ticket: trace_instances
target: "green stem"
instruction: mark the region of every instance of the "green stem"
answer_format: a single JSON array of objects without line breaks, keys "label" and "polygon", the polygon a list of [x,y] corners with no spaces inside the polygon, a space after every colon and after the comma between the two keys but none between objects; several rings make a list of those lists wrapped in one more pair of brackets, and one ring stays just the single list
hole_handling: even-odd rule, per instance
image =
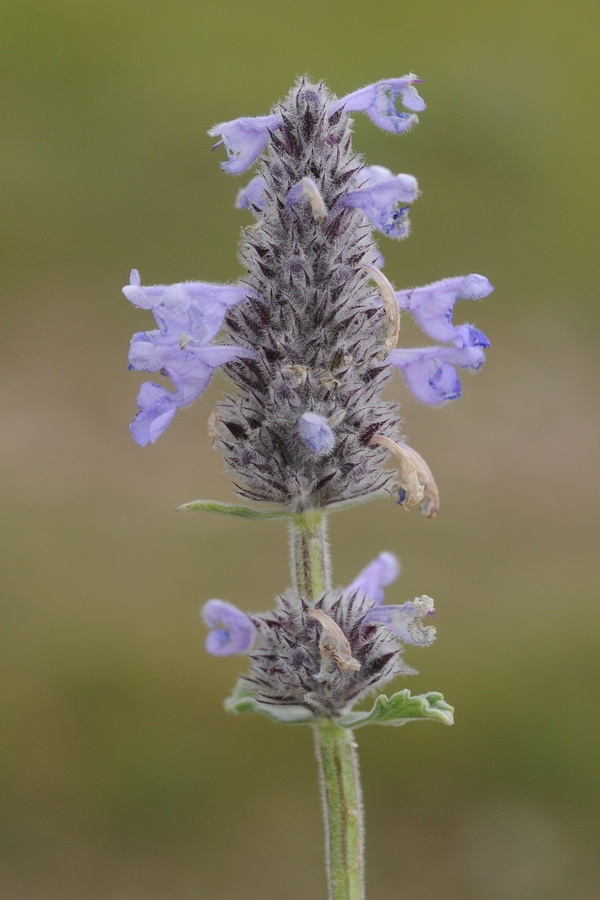
[{"label": "green stem", "polygon": [[[314,726],[317,756],[319,767],[326,842],[326,860],[329,889],[329,900],[364,900],[364,833],[362,799],[357,755],[353,732],[340,726],[330,719],[322,719]],[[298,595],[313,606],[331,586],[331,567],[327,540],[325,513],[314,510],[295,516],[290,525],[290,544],[293,582]]]},{"label": "green stem", "polygon": [[293,585],[299,596],[310,604],[314,604],[331,586],[331,566],[327,539],[326,518],[324,512],[314,510],[301,514],[297,514],[290,524],[290,547]]},{"label": "green stem", "polygon": [[326,836],[326,860],[329,888],[329,900],[364,900],[364,826],[362,800],[357,753],[352,730],[341,727],[331,720],[325,720],[314,726],[317,758],[319,763],[322,801]]}]

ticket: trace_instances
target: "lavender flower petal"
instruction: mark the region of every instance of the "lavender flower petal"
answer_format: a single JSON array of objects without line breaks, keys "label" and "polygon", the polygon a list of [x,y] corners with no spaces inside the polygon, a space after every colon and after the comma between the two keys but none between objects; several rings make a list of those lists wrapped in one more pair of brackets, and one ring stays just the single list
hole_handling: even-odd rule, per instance
[{"label": "lavender flower petal", "polygon": [[139,412],[130,427],[132,435],[141,446],[152,443],[161,435],[172,420],[176,409],[193,403],[205,390],[216,367],[238,358],[255,358],[255,352],[246,348],[224,345],[205,346],[195,342],[189,342],[182,346],[178,339],[155,331],[135,334],[130,345],[129,361],[131,369],[147,371],[159,371],[171,379],[175,388],[174,394],[152,383],[144,384],[138,396]]},{"label": "lavender flower petal", "polygon": [[425,286],[397,292],[396,295],[400,309],[409,310],[423,331],[436,340],[452,342],[458,347],[467,347],[471,346],[488,347],[490,343],[485,334],[467,323],[456,327],[452,323],[452,314],[455,303],[459,298],[473,300],[482,299],[492,292],[493,288],[486,277],[476,274],[469,275],[445,279]]},{"label": "lavender flower petal", "polygon": [[224,144],[229,160],[221,164],[221,168],[231,174],[239,174],[251,166],[260,155],[268,143],[271,132],[281,127],[282,123],[282,118],[278,113],[266,116],[254,117],[243,117],[216,125],[207,133],[211,136],[220,136],[221,140],[216,143],[213,149],[221,144]]},{"label": "lavender flower petal", "polygon": [[406,236],[409,228],[408,215],[408,207],[400,204],[405,203],[412,203],[416,198],[418,190],[417,182],[412,176],[403,174],[384,176],[380,171],[375,174],[377,181],[357,190],[344,195],[338,205],[343,207],[350,206],[362,209],[376,228],[389,237],[399,239]]},{"label": "lavender flower petal", "polygon": [[300,437],[306,445],[318,455],[329,453],[333,447],[335,442],[334,434],[324,418],[312,412],[306,412],[300,418],[298,426],[298,432]]},{"label": "lavender flower petal", "polygon": [[401,96],[402,105],[413,112],[422,111],[427,107],[414,86],[420,80],[412,73],[398,79],[384,80],[367,86],[352,93],[335,102],[330,109],[330,115],[343,107],[346,112],[364,111],[378,127],[391,132],[402,133],[418,122],[418,116],[396,111],[396,97]]},{"label": "lavender flower petal", "polygon": [[429,405],[435,405],[458,398],[461,394],[461,385],[455,367],[477,370],[484,362],[485,356],[481,347],[467,347],[462,348],[448,347],[433,347],[406,349],[395,349],[387,356],[387,362],[401,369],[409,388],[418,399]]},{"label": "lavender flower petal", "polygon": [[391,170],[385,167],[377,165],[366,166],[362,174],[366,177],[366,184],[370,186],[375,185],[383,181],[393,178],[393,174]]},{"label": "lavender flower petal", "polygon": [[427,645],[432,643],[435,638],[436,630],[434,626],[422,624],[425,616],[433,617],[435,611],[433,601],[428,596],[424,595],[400,606],[379,606],[367,611],[362,620],[361,627],[363,631],[376,624],[384,625],[405,643],[420,645]]},{"label": "lavender flower petal", "polygon": [[265,202],[264,190],[266,186],[265,180],[261,175],[257,175],[243,188],[238,192],[235,203],[235,208],[240,209],[248,209],[256,215],[257,212],[264,210]]},{"label": "lavender flower petal", "polygon": [[133,438],[141,446],[145,446],[149,443],[154,443],[157,439],[166,429],[174,417],[177,407],[176,396],[163,387],[149,382],[142,384],[137,400],[140,411],[131,424],[130,429]]},{"label": "lavender flower petal", "polygon": [[140,308],[152,310],[161,333],[171,330],[178,330],[192,339],[204,342],[214,337],[221,327],[226,311],[233,305],[248,299],[253,295],[244,286],[234,285],[224,285],[192,281],[167,285],[143,286],[139,285],[139,273],[134,269],[131,274],[131,283],[123,288],[123,293],[131,303]]},{"label": "lavender flower petal", "polygon": [[363,592],[373,601],[373,606],[381,606],[384,602],[384,587],[394,582],[400,574],[400,564],[396,557],[388,552],[383,552],[360,572],[357,578],[343,591],[346,597],[358,591]]},{"label": "lavender flower petal", "polygon": [[212,599],[205,604],[202,610],[202,615],[207,626],[211,629],[207,636],[205,645],[207,652],[213,655],[222,656],[247,653],[252,645],[255,635],[255,629],[249,617],[235,606],[222,600]]}]

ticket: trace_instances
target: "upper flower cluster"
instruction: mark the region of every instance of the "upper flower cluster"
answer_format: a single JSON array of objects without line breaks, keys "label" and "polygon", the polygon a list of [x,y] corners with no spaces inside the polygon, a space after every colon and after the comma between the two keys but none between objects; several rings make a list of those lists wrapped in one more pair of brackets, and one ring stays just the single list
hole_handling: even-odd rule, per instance
[{"label": "upper flower cluster", "polygon": [[[401,471],[399,501],[418,504],[431,515],[433,498],[423,500],[422,459],[399,442],[398,412],[379,395],[394,366],[402,371],[409,389],[423,402],[434,405],[460,396],[458,369],[479,369],[489,342],[483,333],[469,324],[453,325],[453,310],[457,299],[480,299],[492,291],[483,275],[449,278],[424,287],[396,292],[381,270],[383,262],[372,233],[400,239],[409,234],[409,208],[419,195],[416,179],[376,165],[368,166],[351,150],[351,112],[363,112],[382,129],[401,134],[413,126],[425,105],[417,91],[418,80],[413,74],[372,84],[340,99],[303,79],[268,116],[241,118],[215,126],[210,132],[228,154],[223,170],[237,175],[258,162],[258,173],[238,193],[235,205],[254,214],[256,224],[244,229],[239,255],[247,273],[235,286],[191,282],[162,287],[142,287],[136,271],[124,292],[132,303],[153,312],[158,329],[134,335],[130,352],[130,368],[161,372],[172,380],[175,392],[153,383],[144,383],[138,398],[139,412],[130,429],[140,445],[155,441],[170,423],[177,408],[195,400],[205,388],[215,367],[223,365],[240,391],[221,402],[211,419],[212,437],[224,453],[239,493],[252,499],[277,502],[296,512],[370,494],[387,484],[392,476],[381,468],[388,451],[397,457]],[[417,348],[397,348],[400,311],[408,311],[435,344]],[[222,328],[230,343],[215,340]]]}]

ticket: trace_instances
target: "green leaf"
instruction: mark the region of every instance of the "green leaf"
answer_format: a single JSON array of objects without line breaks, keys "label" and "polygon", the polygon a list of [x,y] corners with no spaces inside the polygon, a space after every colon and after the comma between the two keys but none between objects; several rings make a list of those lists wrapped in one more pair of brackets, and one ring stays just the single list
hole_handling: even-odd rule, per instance
[{"label": "green leaf", "polygon": [[210,511],[244,518],[255,519],[264,519],[293,518],[294,514],[287,511],[262,511],[240,505],[224,503],[210,500],[197,500],[182,504],[176,511],[199,510]]},{"label": "green leaf", "polygon": [[296,513],[286,510],[270,510],[262,511],[247,506],[200,499],[186,503],[178,507],[176,511],[200,510],[214,512],[249,519],[280,519],[285,518],[297,520],[301,520],[312,512],[318,512],[325,513],[341,511],[378,499],[389,499],[389,491],[382,490],[369,495],[335,503],[320,510],[310,510],[305,513]]},{"label": "green leaf", "polygon": [[233,693],[224,703],[226,711],[234,715],[240,715],[255,712],[260,713],[279,723],[286,724],[308,724],[315,721],[315,717],[307,708],[300,705],[288,706],[281,706],[271,705],[258,700],[253,692],[242,688],[236,688]]},{"label": "green leaf", "polygon": [[393,695],[389,698],[384,694],[378,695],[370,712],[363,712],[351,713],[337,720],[338,724],[344,727],[353,729],[369,724],[379,724],[397,726],[403,725],[407,722],[420,719],[425,719],[442,722],[447,725],[453,725],[453,707],[445,702],[442,694],[435,692],[431,692],[421,695],[411,696],[410,690],[406,689]]}]

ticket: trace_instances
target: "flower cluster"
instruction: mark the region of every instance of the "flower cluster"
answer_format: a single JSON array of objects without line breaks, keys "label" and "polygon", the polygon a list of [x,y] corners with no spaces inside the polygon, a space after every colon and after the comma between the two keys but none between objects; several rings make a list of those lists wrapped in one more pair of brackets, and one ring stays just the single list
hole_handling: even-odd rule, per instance
[{"label": "flower cluster", "polygon": [[[401,134],[414,125],[425,105],[417,91],[418,80],[413,74],[376,83],[337,99],[322,86],[301,81],[268,116],[244,117],[217,125],[210,132],[226,150],[225,172],[239,174],[258,162],[259,171],[237,195],[236,206],[252,211],[257,223],[244,230],[239,254],[247,272],[235,286],[194,282],[141,288],[136,270],[124,292],[134,305],[153,311],[158,329],[133,336],[129,367],[162,373],[173,381],[174,393],[159,384],[144,383],[138,397],[139,412],[131,426],[133,437],[142,445],[156,440],[173,419],[176,409],[194,401],[203,392],[215,367],[222,366],[240,391],[219,404],[211,420],[212,438],[223,452],[239,493],[247,498],[278,503],[297,512],[376,492],[391,481],[381,466],[390,447],[372,439],[378,436],[399,442],[397,409],[381,399],[381,390],[394,367],[401,371],[410,390],[423,402],[433,405],[457,398],[461,390],[458,369],[478,370],[490,341],[474,326],[452,324],[453,307],[458,299],[480,299],[493,289],[481,275],[445,279],[425,287],[395,292],[381,271],[383,261],[372,235],[374,231],[399,240],[409,231],[409,206],[419,195],[415,178],[376,165],[368,166],[351,150],[351,112],[365,112],[378,127]],[[415,348],[397,348],[399,311],[408,310],[425,333],[440,344]],[[222,325],[229,343],[214,341]]]},{"label": "flower cluster", "polygon": [[414,670],[403,661],[402,644],[422,646],[432,644],[436,629],[425,621],[434,615],[433,601],[426,595],[400,605],[384,605],[384,587],[392,583],[400,572],[398,562],[392,554],[383,552],[344,590],[328,591],[313,607],[291,595],[279,598],[277,609],[266,614],[248,615],[229,603],[213,599],[204,606],[203,615],[209,630],[205,648],[216,656],[250,652],[251,670],[239,682],[237,692],[251,694],[262,706],[303,707],[314,715],[344,716],[354,703],[400,674],[414,674]]}]

